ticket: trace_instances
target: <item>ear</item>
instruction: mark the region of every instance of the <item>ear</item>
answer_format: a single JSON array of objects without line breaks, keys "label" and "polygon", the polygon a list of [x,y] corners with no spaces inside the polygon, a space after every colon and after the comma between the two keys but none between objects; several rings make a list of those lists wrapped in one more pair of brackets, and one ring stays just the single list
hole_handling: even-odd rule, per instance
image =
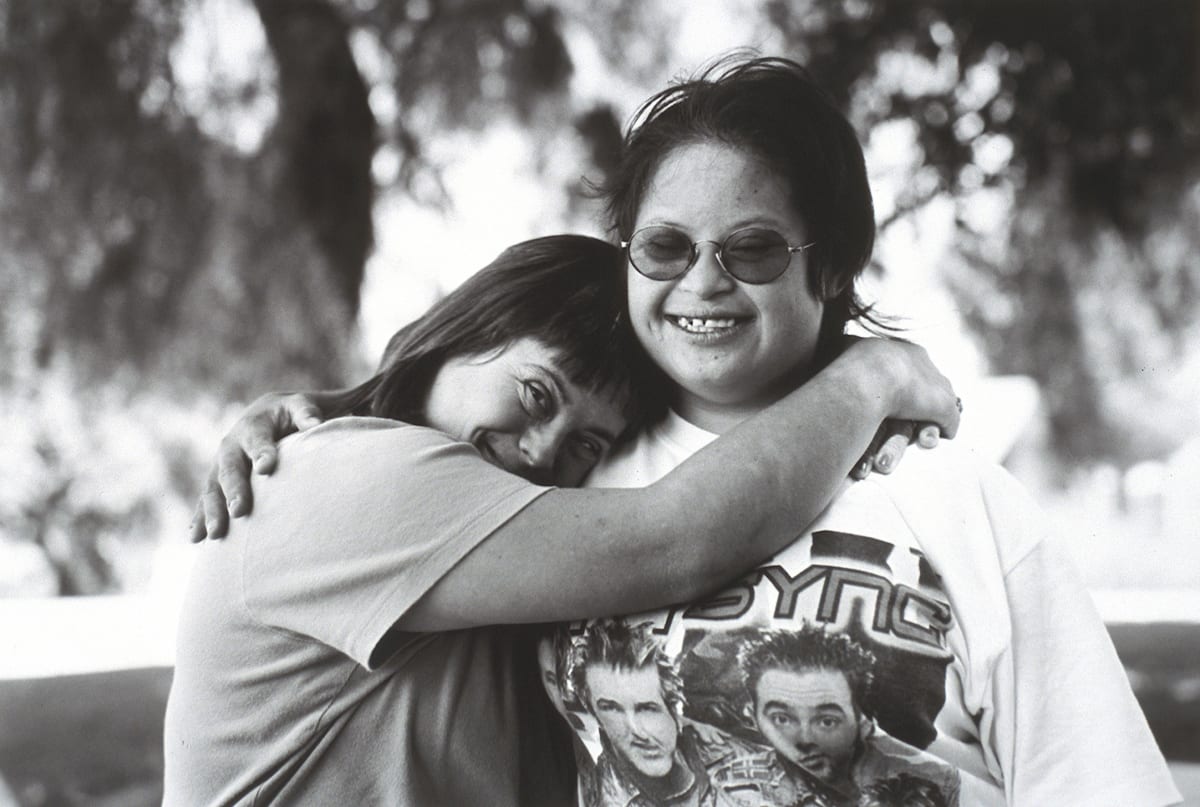
[{"label": "ear", "polygon": [[872,737],[875,732],[875,722],[864,714],[861,714],[858,719],[858,735],[859,741],[864,743]]},{"label": "ear", "polygon": [[755,708],[753,700],[743,702],[738,715],[744,727],[758,732],[757,721],[755,715]]}]

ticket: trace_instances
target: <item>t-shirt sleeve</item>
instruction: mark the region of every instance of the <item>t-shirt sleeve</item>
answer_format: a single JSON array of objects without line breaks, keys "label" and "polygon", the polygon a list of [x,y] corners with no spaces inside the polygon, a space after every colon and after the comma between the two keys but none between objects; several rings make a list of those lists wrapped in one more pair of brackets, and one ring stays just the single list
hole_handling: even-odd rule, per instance
[{"label": "t-shirt sleeve", "polygon": [[371,654],[390,628],[461,559],[537,497],[549,490],[486,463],[474,448],[433,430],[380,419],[344,418],[290,439],[281,446],[279,467],[273,476],[257,480],[253,515],[237,525],[229,540],[244,541],[243,584],[248,609],[265,624],[318,640],[370,667]]},{"label": "t-shirt sleeve", "polygon": [[1039,511],[1013,483],[989,490],[988,505],[1000,545],[1017,543],[1026,549],[1009,557],[1013,561],[1004,578],[1012,630],[1009,650],[996,666],[992,694],[994,713],[991,739],[1003,770],[1009,805],[1087,804],[1091,807],[1158,807],[1179,802],[1179,797],[1103,624],[1071,560],[1052,537],[1007,536],[1006,531],[1032,532]]}]

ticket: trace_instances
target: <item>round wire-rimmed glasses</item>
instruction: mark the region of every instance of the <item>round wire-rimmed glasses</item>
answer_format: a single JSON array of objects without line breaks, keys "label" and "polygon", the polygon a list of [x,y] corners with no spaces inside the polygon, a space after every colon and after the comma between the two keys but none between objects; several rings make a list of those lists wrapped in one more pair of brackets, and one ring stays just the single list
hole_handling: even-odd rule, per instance
[{"label": "round wire-rimmed glasses", "polygon": [[665,225],[651,225],[635,231],[628,241],[620,242],[635,270],[649,279],[664,281],[675,279],[685,274],[697,262],[700,244],[714,244],[718,263],[733,278],[748,284],[766,284],[780,277],[789,267],[792,254],[806,250],[816,242],[798,246],[789,244],[784,235],[769,228],[751,227],[734,231],[721,242],[709,240],[694,241],[680,229]]}]

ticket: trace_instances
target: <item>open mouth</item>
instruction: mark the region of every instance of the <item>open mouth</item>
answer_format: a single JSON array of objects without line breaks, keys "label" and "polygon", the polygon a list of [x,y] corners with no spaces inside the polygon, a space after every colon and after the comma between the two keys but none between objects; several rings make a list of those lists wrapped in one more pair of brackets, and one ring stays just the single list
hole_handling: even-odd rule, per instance
[{"label": "open mouth", "polygon": [[687,333],[701,335],[719,335],[733,332],[748,321],[747,319],[731,317],[697,317],[678,315],[671,315],[666,318],[674,326]]}]

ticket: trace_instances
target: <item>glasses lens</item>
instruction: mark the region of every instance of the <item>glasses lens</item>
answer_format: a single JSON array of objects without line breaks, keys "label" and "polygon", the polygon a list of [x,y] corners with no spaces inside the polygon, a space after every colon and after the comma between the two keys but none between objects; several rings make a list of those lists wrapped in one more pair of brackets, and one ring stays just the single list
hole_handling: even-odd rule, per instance
[{"label": "glasses lens", "polygon": [[659,280],[671,279],[685,273],[691,261],[692,243],[686,234],[672,227],[660,226],[654,226],[641,229],[634,233],[629,244],[629,257],[635,269],[648,278]]},{"label": "glasses lens", "polygon": [[751,228],[734,232],[724,242],[721,253],[725,267],[734,277],[748,283],[766,283],[778,277],[789,266],[791,254],[785,237],[774,230]]}]

